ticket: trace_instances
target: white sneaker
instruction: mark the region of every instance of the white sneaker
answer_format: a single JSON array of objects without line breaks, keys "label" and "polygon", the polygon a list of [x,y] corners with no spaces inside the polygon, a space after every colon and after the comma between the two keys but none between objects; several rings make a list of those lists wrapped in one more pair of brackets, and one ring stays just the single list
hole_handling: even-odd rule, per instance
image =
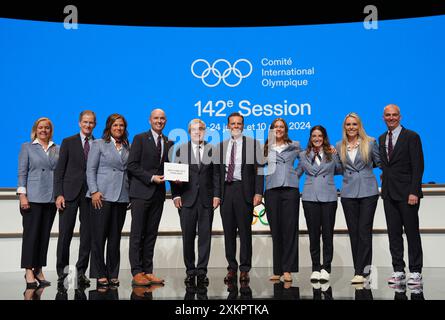
[{"label": "white sneaker", "polygon": [[326,283],[321,284],[321,288],[322,292],[326,292],[330,287],[330,283],[328,282],[324,282]]},{"label": "white sneaker", "polygon": [[322,269],[320,273],[320,281],[329,281],[330,277],[330,274],[324,269]]},{"label": "white sneaker", "polygon": [[311,283],[311,284],[313,288],[314,289],[319,290],[317,289],[321,289],[321,284],[318,282],[315,282]]},{"label": "white sneaker", "polygon": [[364,283],[366,279],[363,276],[359,275],[355,275],[351,280],[351,284],[362,284]]},{"label": "white sneaker", "polygon": [[312,273],[310,277],[311,282],[316,282],[320,280],[320,277],[321,275],[319,271],[316,271],[312,272]]},{"label": "white sneaker", "polygon": [[388,280],[388,284],[400,284],[405,283],[405,273],[403,272],[393,272],[391,276]]},{"label": "white sneaker", "polygon": [[410,274],[407,284],[412,286],[413,285],[421,285],[423,282],[421,273],[417,272],[414,272]]}]

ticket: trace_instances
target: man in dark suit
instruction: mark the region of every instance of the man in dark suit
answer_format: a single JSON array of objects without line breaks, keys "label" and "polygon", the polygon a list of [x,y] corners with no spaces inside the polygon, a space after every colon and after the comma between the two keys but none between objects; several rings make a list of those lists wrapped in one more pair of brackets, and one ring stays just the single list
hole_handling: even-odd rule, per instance
[{"label": "man in dark suit", "polygon": [[408,285],[422,285],[422,272],[423,257],[419,226],[418,210],[422,196],[421,182],[424,169],[424,161],[421,140],[417,133],[400,126],[401,116],[399,106],[391,104],[384,108],[383,118],[388,128],[386,132],[379,137],[379,149],[382,165],[382,182],[381,195],[383,199],[388,231],[390,250],[394,272],[388,280],[390,284],[404,283],[406,278],[404,268],[405,270],[403,239],[402,235],[404,230],[407,236],[410,274]]},{"label": "man in dark suit", "polygon": [[217,149],[220,166],[221,184],[221,216],[223,225],[226,257],[228,264],[228,272],[224,280],[227,284],[237,279],[238,264],[236,257],[236,240],[238,231],[240,239],[240,262],[239,266],[241,282],[248,282],[252,256],[252,234],[251,225],[253,216],[252,214],[254,207],[261,204],[264,184],[264,177],[260,170],[264,162],[262,156],[261,146],[257,140],[243,136],[244,118],[240,113],[236,112],[228,116],[228,127],[232,137],[220,143]]},{"label": "man in dark suit", "polygon": [[130,234],[129,255],[131,270],[133,276],[132,285],[137,286],[147,286],[151,284],[162,284],[164,280],[155,276],[153,272],[153,254],[164,204],[166,191],[163,173],[164,162],[168,160],[169,149],[174,143],[161,133],[166,124],[167,120],[164,110],[154,109],[151,113],[149,121],[152,129],[135,136],[130,151],[127,167],[130,180],[130,189],[129,193],[131,204],[132,221]]},{"label": "man in dark suit", "polygon": [[[219,166],[215,164],[212,158],[213,154],[212,145],[203,141],[206,127],[205,123],[199,119],[193,119],[189,124],[188,132],[190,133],[191,141],[180,146],[176,152],[175,162],[189,164],[189,181],[181,183],[172,183],[172,193],[174,204],[179,211],[181,227],[183,236],[183,251],[184,261],[186,268],[186,273],[185,284],[194,284],[196,276],[198,285],[208,285],[207,269],[210,253],[213,216],[213,210],[219,206],[220,202],[220,177]],[[196,228],[198,225],[198,260],[195,266],[195,246]]]},{"label": "man in dark suit", "polygon": [[91,248],[90,211],[90,200],[86,196],[87,191],[86,172],[86,166],[89,149],[91,142],[94,138],[92,134],[96,124],[96,117],[94,111],[86,110],[80,113],[79,120],[80,133],[64,139],[61,144],[59,160],[54,175],[54,188],[56,200],[56,206],[59,211],[59,234],[57,246],[57,258],[56,267],[58,275],[58,283],[61,287],[68,273],[66,269],[69,263],[70,246],[76,221],[77,211],[80,210],[80,237],[79,256],[76,265],[79,286],[89,285],[90,281],[85,275],[86,270],[88,266]]}]

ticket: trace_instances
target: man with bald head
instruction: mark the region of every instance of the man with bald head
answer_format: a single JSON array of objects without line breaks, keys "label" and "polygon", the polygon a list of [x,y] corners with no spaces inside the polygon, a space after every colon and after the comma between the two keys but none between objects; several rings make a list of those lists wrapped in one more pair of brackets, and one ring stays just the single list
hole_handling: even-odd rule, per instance
[{"label": "man with bald head", "polygon": [[165,113],[162,109],[154,109],[151,113],[149,120],[151,127],[149,131],[136,135],[131,146],[127,167],[130,180],[130,193],[132,221],[130,235],[129,255],[131,270],[133,276],[132,285],[137,286],[145,286],[163,283],[163,279],[156,277],[153,273],[153,253],[164,204],[166,191],[163,173],[164,162],[168,160],[168,152],[173,143],[162,133],[167,121]]},{"label": "man with bald head", "polygon": [[396,285],[402,284],[406,281],[405,270],[403,239],[402,235],[404,230],[407,238],[410,276],[407,283],[413,286],[422,286],[422,272],[423,257],[419,226],[419,218],[418,213],[420,200],[423,196],[421,187],[424,168],[424,162],[421,139],[417,133],[407,129],[400,125],[401,115],[398,105],[390,104],[384,108],[383,118],[389,130],[379,137],[380,153],[382,164],[382,183],[381,194],[384,204],[393,269],[393,275],[388,279],[388,283]]}]

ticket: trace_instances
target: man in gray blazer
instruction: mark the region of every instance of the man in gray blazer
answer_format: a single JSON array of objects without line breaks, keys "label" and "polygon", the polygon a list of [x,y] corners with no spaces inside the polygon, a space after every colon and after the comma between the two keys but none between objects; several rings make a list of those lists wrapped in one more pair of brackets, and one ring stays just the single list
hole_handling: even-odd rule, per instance
[{"label": "man in gray blazer", "polygon": [[[189,164],[189,181],[181,183],[172,183],[172,195],[175,206],[179,211],[181,226],[183,237],[183,251],[184,261],[186,268],[186,274],[185,283],[188,285],[194,285],[196,276],[198,286],[207,285],[209,281],[206,275],[210,253],[213,216],[213,211],[220,205],[220,177],[219,166],[214,163],[213,158],[213,146],[203,141],[204,138],[206,126],[202,120],[198,119],[193,119],[189,124],[189,131],[191,139],[189,142],[178,147],[176,154],[175,162]],[[195,264],[195,240],[197,226],[198,228],[198,258],[196,266]]]}]

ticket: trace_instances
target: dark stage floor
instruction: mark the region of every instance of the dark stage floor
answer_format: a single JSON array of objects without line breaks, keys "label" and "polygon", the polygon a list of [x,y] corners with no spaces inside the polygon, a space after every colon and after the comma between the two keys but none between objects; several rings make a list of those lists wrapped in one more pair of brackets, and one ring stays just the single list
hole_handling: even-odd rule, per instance
[{"label": "dark stage floor", "polygon": [[95,279],[91,280],[91,286],[87,288],[76,288],[74,283],[68,283],[68,290],[57,290],[57,276],[55,272],[46,272],[47,280],[51,281],[52,285],[43,289],[31,290],[25,290],[25,284],[22,272],[6,273],[0,273],[0,300],[22,300],[26,299],[43,300],[163,300],[220,300],[243,299],[264,300],[275,299],[330,300],[413,300],[417,299],[436,300],[445,300],[445,268],[424,268],[423,273],[424,283],[422,287],[411,288],[408,286],[390,287],[386,281],[392,270],[388,268],[381,267],[374,271],[371,283],[364,286],[354,286],[349,283],[353,275],[353,269],[349,267],[333,267],[330,282],[322,284],[312,284],[309,279],[311,272],[311,268],[302,268],[299,273],[293,274],[293,282],[273,282],[269,280],[272,270],[268,268],[253,268],[250,273],[250,280],[248,284],[238,282],[228,285],[222,281],[226,273],[225,268],[215,268],[209,269],[208,274],[210,281],[208,287],[192,286],[187,287],[184,283],[185,273],[184,269],[157,269],[155,274],[165,279],[165,285],[132,289],[130,270],[121,270],[120,277],[121,285],[117,288],[101,289],[97,290]]}]

